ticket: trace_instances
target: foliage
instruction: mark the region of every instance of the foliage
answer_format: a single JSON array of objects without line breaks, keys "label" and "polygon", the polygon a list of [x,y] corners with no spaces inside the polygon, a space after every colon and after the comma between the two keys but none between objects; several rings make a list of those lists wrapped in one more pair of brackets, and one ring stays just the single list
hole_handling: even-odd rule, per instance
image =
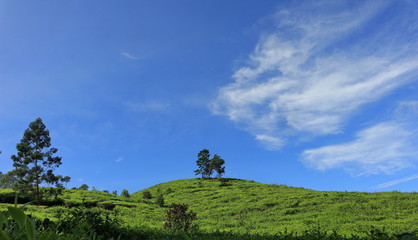
[{"label": "foliage", "polygon": [[194,231],[190,233],[182,231],[164,231],[159,229],[141,228],[129,228],[123,227],[121,222],[116,215],[101,212],[82,209],[74,209],[69,212],[56,221],[52,221],[47,218],[42,221],[24,214],[22,210],[14,207],[9,207],[7,211],[0,213],[0,240],[48,240],[52,239],[57,240],[82,240],[93,239],[97,240],[124,239],[147,239],[151,240],[170,239],[225,240],[239,240],[243,239],[252,240],[335,240],[377,240],[375,239],[392,240],[401,239],[405,240],[417,239],[417,232],[410,232],[399,234],[390,233],[374,228],[366,232],[364,236],[349,236],[341,235],[335,232],[329,233],[318,227],[312,227],[300,234],[288,231],[280,232],[274,235],[224,232],[216,231],[212,232],[200,231]]},{"label": "foliage", "polygon": [[[16,176],[17,180],[13,184],[13,188],[22,192],[26,192],[29,191],[33,193],[35,200],[40,200],[40,192],[39,187],[42,183],[59,184],[63,177],[59,175],[57,177],[53,172],[53,170],[61,165],[61,157],[53,156],[59,151],[55,148],[51,148],[51,140],[49,133],[41,119],[38,118],[29,124],[29,128],[25,130],[23,137],[16,147],[18,152],[17,155],[12,155],[13,165],[16,168],[8,174]],[[69,178],[65,178],[66,181]]]},{"label": "foliage", "polygon": [[111,202],[98,202],[97,205],[99,207],[106,210],[113,210],[116,206],[117,205]]},{"label": "foliage", "polygon": [[14,172],[9,172],[5,174],[2,174],[2,176],[0,180],[0,183],[3,188],[12,188],[17,181],[17,177],[12,173]]},{"label": "foliage", "polygon": [[172,193],[173,191],[170,187],[166,189],[165,193],[168,194]]},{"label": "foliage", "polygon": [[164,203],[165,203],[163,194],[160,188],[158,190],[157,188],[156,203],[159,207],[164,207]]},{"label": "foliage", "polygon": [[[160,184],[132,194],[127,198],[100,191],[64,190],[61,197],[66,205],[71,205],[71,209],[64,206],[26,206],[25,211],[42,222],[48,217],[54,223],[59,223],[58,212],[63,216],[69,212],[80,208],[106,214],[113,218],[117,212],[117,218],[122,222],[122,226],[113,238],[116,239],[121,234],[121,239],[182,239],[186,236],[192,239],[326,239],[418,239],[416,234],[418,214],[416,206],[418,199],[418,193],[385,192],[375,193],[353,192],[327,192],[270,184],[263,184],[252,181],[227,178],[216,179],[203,179],[197,178],[178,180]],[[168,208],[161,208],[155,202],[142,199],[143,192],[148,191],[156,197],[159,188],[164,194],[165,205],[170,206],[174,203],[186,203],[200,217],[192,222],[199,227],[199,231],[189,231],[189,233],[175,232],[169,229],[164,230],[161,222],[164,218]],[[0,201],[4,197],[13,202],[15,194],[12,189],[0,189]],[[46,239],[83,239],[75,233],[69,234],[60,233],[59,238],[54,236]],[[55,234],[57,229],[53,227],[40,229],[38,234]],[[0,211],[12,205],[0,203]],[[23,194],[19,194],[19,203],[25,203]],[[219,188],[221,179],[228,185]],[[174,194],[165,194],[169,187]],[[90,237],[85,239],[101,239]]]},{"label": "foliage", "polygon": [[150,191],[143,191],[142,195],[143,199],[151,199],[152,197],[152,195]]},{"label": "foliage", "polygon": [[220,182],[219,186],[223,187],[228,186],[230,186],[228,183],[229,180],[224,178],[219,178],[219,182]]},{"label": "foliage", "polygon": [[[16,193],[14,190],[10,189],[2,189],[0,196],[0,202],[3,203],[15,204]],[[29,202],[33,200],[32,197],[26,194],[24,194],[20,193],[19,195],[18,193],[17,203],[19,204],[23,204]]]},{"label": "foliage", "polygon": [[130,197],[130,195],[127,189],[123,189],[121,193],[121,196],[126,197]]},{"label": "foliage", "polygon": [[170,209],[167,212],[165,218],[164,227],[173,231],[182,231],[186,232],[188,231],[195,226],[191,223],[198,218],[195,212],[191,211],[188,212],[188,205],[186,204],[172,204]]},{"label": "foliage", "polygon": [[225,173],[225,167],[223,167],[225,161],[218,155],[216,153],[212,159],[210,159],[210,155],[209,150],[205,149],[204,149],[199,152],[198,156],[198,160],[196,162],[198,169],[194,171],[196,176],[197,175],[201,174],[202,178],[210,178],[214,170],[215,171],[216,171],[219,178]]},{"label": "foliage", "polygon": [[211,169],[212,169],[217,173],[217,177],[219,178],[223,177],[222,176],[225,172],[225,167],[222,166],[226,163],[225,162],[219,155],[215,154],[213,158],[211,159],[210,164]]},{"label": "foliage", "polygon": [[[32,240],[36,240],[36,234],[35,225],[33,221],[27,216],[23,212],[23,211],[15,207],[8,207],[8,212],[0,213],[0,224],[3,228],[0,231],[0,239],[5,240],[11,239]],[[10,215],[15,222],[7,221]]]},{"label": "foliage", "polygon": [[87,237],[92,236],[102,236],[106,239],[117,236],[118,230],[121,226],[120,220],[114,216],[112,216],[108,213],[99,211],[95,211],[84,209],[75,208],[67,212],[60,216],[57,225],[57,231],[67,234],[75,234]]},{"label": "foliage", "polygon": [[82,184],[79,188],[81,190],[86,190],[86,192],[89,188],[90,187],[86,184]]},{"label": "foliage", "polygon": [[202,178],[209,177],[212,173],[213,171],[210,166],[210,155],[209,150],[205,149],[202,149],[198,154],[198,159],[196,162],[198,168],[199,169],[195,170],[195,175],[197,175],[201,174]]}]

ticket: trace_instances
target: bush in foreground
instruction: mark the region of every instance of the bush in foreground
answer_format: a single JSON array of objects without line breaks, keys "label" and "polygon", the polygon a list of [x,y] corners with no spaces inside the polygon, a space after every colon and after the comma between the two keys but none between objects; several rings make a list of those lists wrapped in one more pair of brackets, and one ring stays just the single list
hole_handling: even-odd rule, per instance
[{"label": "bush in foreground", "polygon": [[196,227],[197,226],[191,223],[198,218],[195,212],[191,211],[188,212],[188,205],[186,204],[172,204],[171,208],[167,211],[165,219],[164,228],[174,231],[182,231],[186,232],[191,229]]}]

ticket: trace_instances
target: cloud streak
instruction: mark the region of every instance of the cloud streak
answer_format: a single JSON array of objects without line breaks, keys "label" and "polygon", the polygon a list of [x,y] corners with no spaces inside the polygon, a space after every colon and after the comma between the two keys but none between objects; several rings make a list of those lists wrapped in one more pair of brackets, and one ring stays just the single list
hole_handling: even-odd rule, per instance
[{"label": "cloud streak", "polygon": [[142,58],[140,57],[138,57],[126,52],[121,52],[120,54],[125,57],[132,60],[138,60]]},{"label": "cloud streak", "polygon": [[270,149],[278,149],[285,144],[286,138],[296,134],[321,135],[342,133],[344,125],[351,115],[364,105],[378,100],[404,85],[412,81],[418,72],[418,61],[417,44],[409,41],[412,31],[416,31],[418,25],[403,20],[394,16],[376,28],[372,34],[364,31],[388,6],[378,2],[369,2],[350,8],[329,2],[320,4],[309,3],[299,7],[282,10],[276,14],[277,24],[275,31],[264,35],[249,58],[248,65],[238,68],[233,75],[234,82],[220,89],[217,98],[211,107],[213,113],[225,116],[246,130]]},{"label": "cloud streak", "polygon": [[373,188],[378,189],[387,188],[402,183],[410,181],[417,179],[418,179],[418,174],[417,174],[415,175],[414,175],[399,179],[383,183],[376,186]]},{"label": "cloud streak", "polygon": [[304,151],[302,155],[302,161],[308,166],[318,170],[327,170],[337,168],[343,168],[356,175],[366,175],[383,173],[390,174],[396,171],[412,166],[414,162],[418,160],[418,150],[412,145],[414,135],[409,131],[404,130],[400,125],[393,122],[384,122],[358,132],[354,141],[342,144],[332,145]]}]

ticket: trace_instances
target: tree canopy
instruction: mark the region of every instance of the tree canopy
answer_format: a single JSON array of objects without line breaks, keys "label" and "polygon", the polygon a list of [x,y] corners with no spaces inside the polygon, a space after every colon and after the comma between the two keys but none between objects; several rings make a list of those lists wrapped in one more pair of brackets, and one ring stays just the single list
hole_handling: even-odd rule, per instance
[{"label": "tree canopy", "polygon": [[222,177],[222,176],[225,172],[225,167],[222,166],[225,164],[225,161],[218,155],[216,153],[212,159],[210,158],[210,154],[208,149],[202,149],[198,154],[198,158],[196,162],[198,169],[194,171],[196,176],[197,175],[201,174],[202,178],[210,178],[214,170],[217,174],[217,177]]},{"label": "tree canopy", "polygon": [[16,177],[16,180],[12,187],[16,190],[26,192],[30,191],[34,194],[35,200],[39,200],[40,194],[39,186],[43,183],[53,184],[59,187],[63,187],[61,182],[68,182],[70,178],[54,174],[54,170],[62,164],[60,156],[53,156],[57,153],[58,149],[51,147],[51,139],[49,133],[45,125],[40,118],[38,118],[29,124],[29,128],[25,130],[23,137],[20,142],[16,146],[17,154],[11,156],[15,169],[8,173],[8,174]]}]

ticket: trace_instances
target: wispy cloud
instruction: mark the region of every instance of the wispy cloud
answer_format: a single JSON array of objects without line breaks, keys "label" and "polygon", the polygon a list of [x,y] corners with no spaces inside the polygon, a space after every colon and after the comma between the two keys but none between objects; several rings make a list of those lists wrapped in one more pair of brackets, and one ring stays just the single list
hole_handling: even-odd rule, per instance
[{"label": "wispy cloud", "polygon": [[272,150],[276,150],[281,148],[283,145],[284,144],[282,139],[279,138],[266,135],[258,135],[254,138],[259,141],[263,143],[267,146],[268,146],[268,149]]},{"label": "wispy cloud", "polygon": [[115,162],[118,163],[123,161],[123,157],[117,157],[119,158],[115,159]]},{"label": "wispy cloud", "polygon": [[418,174],[417,174],[415,175],[414,175],[399,179],[383,183],[376,186],[373,188],[378,189],[387,188],[398,184],[410,181],[417,179],[418,179]]},{"label": "wispy cloud", "polygon": [[414,135],[409,131],[404,130],[400,125],[393,122],[383,122],[362,131],[358,133],[355,140],[351,142],[337,145],[332,145],[314,149],[305,150],[302,155],[303,162],[310,167],[320,170],[326,170],[336,168],[343,168],[357,175],[363,175],[384,173],[389,174],[402,169],[412,166],[418,159],[418,149],[412,144]]},{"label": "wispy cloud", "polygon": [[386,3],[372,1],[350,8],[346,5],[340,7],[340,3],[319,1],[319,3],[307,3],[300,7],[279,11],[276,16],[278,20],[276,30],[263,36],[250,56],[248,65],[237,69],[233,75],[234,82],[220,89],[216,100],[211,107],[214,113],[226,116],[252,134],[256,139],[266,143],[268,148],[275,149],[284,144],[287,137],[293,134],[308,134],[319,135],[340,133],[347,119],[364,104],[378,100],[414,79],[418,72],[418,61],[417,44],[409,40],[411,29],[418,26],[414,23],[408,24],[408,20],[394,16],[386,22],[375,26],[373,33],[364,32],[367,26],[388,7]]},{"label": "wispy cloud", "polygon": [[129,59],[134,60],[138,60],[142,58],[140,57],[138,57],[126,52],[120,52],[121,55]]}]

